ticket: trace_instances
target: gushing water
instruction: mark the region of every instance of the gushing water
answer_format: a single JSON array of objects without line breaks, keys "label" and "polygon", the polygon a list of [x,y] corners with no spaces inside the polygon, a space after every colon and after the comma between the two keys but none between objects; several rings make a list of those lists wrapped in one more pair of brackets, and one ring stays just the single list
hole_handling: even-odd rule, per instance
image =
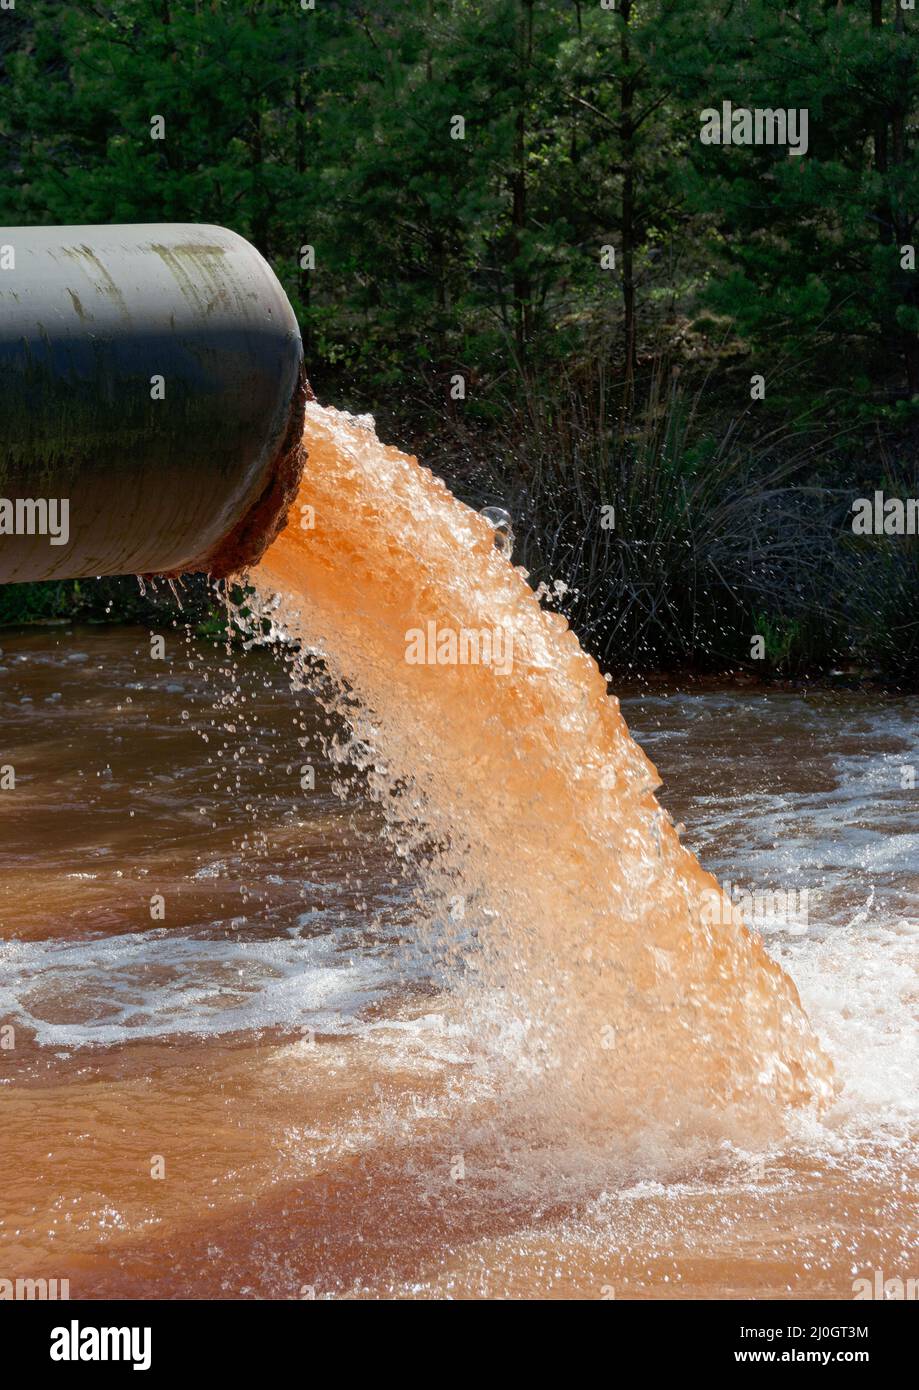
[{"label": "gushing water", "polygon": [[686,848],[654,795],[658,773],[633,740],[599,670],[560,615],[545,610],[508,557],[507,523],[473,513],[417,461],[378,441],[370,422],[310,403],[305,426],[307,469],[287,526],[253,577],[263,595],[282,594],[282,620],[311,653],[319,653],[346,695],[355,753],[386,813],[395,844],[421,873],[428,936],[442,954],[455,1010],[481,1064],[502,1075],[502,1101],[542,1134],[576,1131],[595,1142],[640,1133],[744,1140],[775,1133],[788,1106],[822,1105],[833,1093],[832,1070],[801,1008],[794,985],[732,911],[707,911],[720,889]]}]

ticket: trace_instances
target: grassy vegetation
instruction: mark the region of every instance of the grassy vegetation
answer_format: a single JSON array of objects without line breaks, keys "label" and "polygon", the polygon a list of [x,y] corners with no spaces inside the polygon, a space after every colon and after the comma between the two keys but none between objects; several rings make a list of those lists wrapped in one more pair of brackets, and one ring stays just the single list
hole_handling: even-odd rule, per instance
[{"label": "grassy vegetation", "polygon": [[[732,416],[716,415],[704,384],[690,395],[677,375],[656,373],[641,405],[630,414],[601,372],[586,386],[562,375],[524,391],[522,400],[508,400],[499,420],[475,432],[458,423],[442,442],[438,468],[472,505],[500,504],[513,514],[516,535],[515,560],[529,570],[533,586],[563,584],[560,606],[605,669],[624,676],[679,667],[705,671],[746,670],[766,676],[812,676],[840,669],[911,687],[919,680],[919,542],[914,536],[854,537],[851,503],[881,484],[866,478],[866,441],[858,426],[840,427],[829,413],[800,415],[787,423],[755,417],[749,409]],[[886,446],[886,495],[919,495],[919,468],[911,435],[890,433]]]}]

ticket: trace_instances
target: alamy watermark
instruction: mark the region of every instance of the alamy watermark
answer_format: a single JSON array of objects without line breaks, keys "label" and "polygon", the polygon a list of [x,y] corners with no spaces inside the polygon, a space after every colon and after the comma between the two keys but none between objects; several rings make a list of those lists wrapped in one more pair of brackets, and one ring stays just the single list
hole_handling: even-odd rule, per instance
[{"label": "alamy watermark", "polygon": [[919,1301],[919,1278],[885,1277],[883,1270],[873,1270],[853,1280],[852,1289],[854,1301]]},{"label": "alamy watermark", "polygon": [[772,931],[786,931],[793,935],[803,935],[808,931],[810,907],[819,894],[807,889],[742,889],[727,879],[719,888],[706,889],[703,895],[702,919],[703,925],[726,925],[742,917],[745,924],[763,934]]},{"label": "alamy watermark", "polygon": [[919,534],[919,498],[886,497],[882,490],[876,490],[872,498],[858,498],[852,504],[852,532],[857,535],[903,535],[914,536]]},{"label": "alamy watermark", "polygon": [[37,535],[48,536],[50,545],[65,546],[69,540],[69,498],[0,498],[0,535]]},{"label": "alamy watermark", "polygon": [[0,1301],[53,1301],[70,1299],[70,1283],[68,1278],[56,1279],[34,1278],[17,1276],[13,1278],[0,1278]]},{"label": "alamy watermark", "polygon": [[478,665],[492,667],[497,675],[505,676],[512,672],[514,659],[514,634],[501,628],[475,628],[439,626],[434,620],[430,620],[423,627],[409,629],[405,634],[405,660],[407,664],[439,666]]},{"label": "alamy watermark", "polygon": [[807,153],[808,145],[808,110],[804,108],[735,108],[730,101],[723,101],[720,111],[716,108],[707,108],[700,113],[701,127],[699,137],[701,143],[712,145],[729,145],[788,146],[789,156],[801,156]]},{"label": "alamy watermark", "polygon": [[50,1358],[55,1361],[74,1362],[124,1361],[133,1363],[133,1370],[148,1370],[152,1361],[152,1333],[150,1327],[129,1326],[113,1327],[109,1326],[99,1327],[83,1325],[75,1318],[66,1326],[57,1326],[51,1330]]}]

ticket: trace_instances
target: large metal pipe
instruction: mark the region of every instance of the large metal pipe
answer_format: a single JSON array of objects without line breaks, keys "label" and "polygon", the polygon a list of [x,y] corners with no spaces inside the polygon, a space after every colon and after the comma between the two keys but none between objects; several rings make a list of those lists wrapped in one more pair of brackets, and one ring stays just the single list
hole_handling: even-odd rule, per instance
[{"label": "large metal pipe", "polygon": [[299,480],[306,382],[300,333],[291,306],[270,267],[251,245],[231,231],[214,226],[179,224],[0,229],[0,582],[132,573],[169,575],[198,569],[225,576],[255,562],[282,525]]}]

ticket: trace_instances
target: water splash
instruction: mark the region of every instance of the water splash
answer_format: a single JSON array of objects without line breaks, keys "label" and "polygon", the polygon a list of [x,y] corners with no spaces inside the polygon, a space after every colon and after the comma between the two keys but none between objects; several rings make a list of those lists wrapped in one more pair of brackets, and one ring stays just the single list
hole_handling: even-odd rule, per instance
[{"label": "water splash", "polygon": [[512,519],[509,513],[502,508],[495,506],[488,506],[481,510],[480,514],[493,528],[494,532],[495,548],[507,559],[511,559],[515,538]]},{"label": "water splash", "polygon": [[397,450],[381,444],[367,423],[310,403],[306,418],[307,467],[289,523],[252,578],[264,594],[281,593],[283,621],[336,679],[372,791],[386,813],[395,845],[423,876],[418,920],[440,943],[456,1009],[479,1061],[503,1075],[508,1107],[545,1131],[574,1130],[597,1139],[638,1130],[746,1139],[776,1131],[786,1106],[825,1102],[833,1091],[832,1070],[802,1013],[795,987],[734,914],[712,923],[702,908],[718,885],[685,848],[655,798],[657,771],[631,738],[603,677],[560,614],[543,610],[520,572],[495,548],[495,527],[455,499],[440,479]]}]

